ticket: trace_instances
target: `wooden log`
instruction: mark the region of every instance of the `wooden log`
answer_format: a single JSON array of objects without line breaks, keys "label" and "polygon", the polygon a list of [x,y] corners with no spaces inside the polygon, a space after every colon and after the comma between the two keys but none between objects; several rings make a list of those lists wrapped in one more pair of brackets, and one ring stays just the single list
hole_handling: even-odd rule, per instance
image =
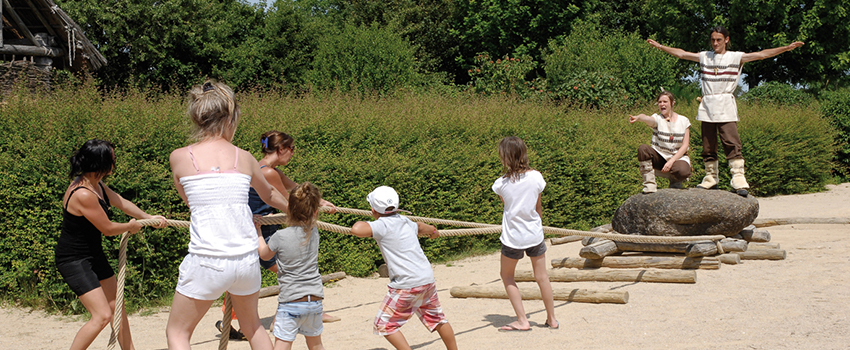
[{"label": "wooden log", "polygon": [[756,227],[765,227],[782,225],[805,224],[850,224],[850,218],[842,218],[835,217],[831,218],[793,218],[763,219],[757,219],[752,223]]},{"label": "wooden log", "polygon": [[717,248],[717,244],[708,240],[707,242],[697,242],[689,244],[685,254],[688,257],[699,257],[716,255],[718,253]]},{"label": "wooden log", "polygon": [[[628,301],[628,292],[624,291],[601,291],[582,289],[553,289],[553,295],[555,300],[576,302],[593,303],[603,303],[626,304]],[[501,286],[455,286],[450,289],[450,293],[452,297],[461,298],[485,298],[508,299],[505,289]],[[539,289],[532,287],[518,288],[523,300],[540,300],[542,299]]]},{"label": "wooden log", "polygon": [[721,263],[726,264],[734,265],[739,264],[741,263],[741,259],[740,255],[733,253],[729,253],[725,254],[722,254],[717,256],[718,259]]},{"label": "wooden log", "polygon": [[781,249],[755,249],[753,250],[749,250],[746,252],[739,252],[733,253],[739,255],[742,260],[784,260],[786,257],[786,251]]},{"label": "wooden log", "polygon": [[720,263],[718,259],[714,257],[700,257],[696,258],[684,257],[631,256],[619,256],[615,257],[607,257],[603,259],[594,259],[572,258],[554,259],[551,261],[552,267],[577,268],[581,269],[605,267],[612,268],[650,268],[673,269],[720,269]]},{"label": "wooden log", "polygon": [[583,246],[587,246],[596,242],[597,242],[604,239],[603,238],[593,237],[584,237],[582,240],[582,244]]},{"label": "wooden log", "polygon": [[748,249],[780,249],[780,244],[778,243],[762,242],[749,242],[748,245]]},{"label": "wooden log", "polygon": [[741,239],[729,238],[725,238],[719,241],[722,248],[726,253],[733,252],[740,252],[748,250],[748,241]]},{"label": "wooden log", "polygon": [[64,55],[63,49],[52,47],[44,47],[24,45],[13,45],[5,44],[0,50],[0,54],[35,56],[60,57]]},{"label": "wooden log", "polygon": [[744,230],[740,233],[743,239],[749,242],[769,242],[771,238],[770,234],[767,230],[761,229],[756,229],[752,230]]},{"label": "wooden log", "polygon": [[686,252],[687,248],[690,243],[685,242],[677,243],[643,243],[621,242],[616,242],[617,248],[621,251],[650,252],[677,253],[683,254]]},{"label": "wooden log", "polygon": [[550,241],[552,245],[556,245],[574,242],[583,240],[581,236],[565,236],[561,237],[551,238]]},{"label": "wooden log", "polygon": [[[280,294],[279,293],[279,285],[274,285],[261,288],[259,292],[259,298],[263,298]],[[346,277],[345,272],[337,272],[321,276],[322,280],[322,283],[326,283],[342,279]]]},{"label": "wooden log", "polygon": [[[696,271],[692,270],[677,270],[635,269],[624,270],[608,269],[580,270],[554,269],[548,271],[549,280],[552,282],[582,282],[586,281],[603,282],[645,282],[668,283],[696,283]],[[519,282],[531,282],[535,281],[533,271],[525,270],[515,271],[515,280]]]},{"label": "wooden log", "polygon": [[584,247],[580,249],[579,255],[584,258],[591,259],[600,259],[613,254],[619,252],[616,243],[610,240],[601,240],[594,243]]}]

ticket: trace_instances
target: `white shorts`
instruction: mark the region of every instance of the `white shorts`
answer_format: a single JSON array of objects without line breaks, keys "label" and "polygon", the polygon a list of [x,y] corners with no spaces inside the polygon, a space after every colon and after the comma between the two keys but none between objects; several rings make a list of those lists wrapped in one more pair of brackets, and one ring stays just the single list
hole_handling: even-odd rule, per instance
[{"label": "white shorts", "polygon": [[234,295],[240,296],[253,294],[259,291],[261,284],[261,275],[258,252],[254,252],[234,257],[215,257],[192,254],[188,254],[184,259],[179,268],[179,276],[176,291],[187,297],[199,300],[216,300],[226,291]]}]

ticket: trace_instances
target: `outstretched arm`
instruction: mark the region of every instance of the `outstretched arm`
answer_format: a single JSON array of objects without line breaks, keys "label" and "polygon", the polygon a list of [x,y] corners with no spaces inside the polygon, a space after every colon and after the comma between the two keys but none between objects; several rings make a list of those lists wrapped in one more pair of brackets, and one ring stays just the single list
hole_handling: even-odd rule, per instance
[{"label": "outstretched arm", "polygon": [[742,63],[744,63],[758,60],[762,60],[768,58],[773,57],[780,54],[784,52],[790,51],[803,45],[805,43],[797,41],[790,44],[790,45],[768,49],[763,50],[758,52],[750,53],[744,53],[742,57]]},{"label": "outstretched arm", "polygon": [[656,123],[654,119],[651,117],[644,114],[640,114],[635,116],[630,115],[629,118],[629,122],[632,123],[639,121],[644,123],[648,125],[649,127],[654,128],[656,127]]},{"label": "outstretched arm", "polygon": [[654,47],[663,51],[678,58],[696,62],[699,62],[699,53],[688,52],[682,49],[669,47],[660,44],[654,40],[650,39],[647,39],[647,42]]}]

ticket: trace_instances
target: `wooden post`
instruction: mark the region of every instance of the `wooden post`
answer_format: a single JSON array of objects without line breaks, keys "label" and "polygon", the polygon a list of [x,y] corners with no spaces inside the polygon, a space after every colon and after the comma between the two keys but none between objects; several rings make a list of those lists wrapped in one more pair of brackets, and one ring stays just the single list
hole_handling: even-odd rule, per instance
[{"label": "wooden post", "polygon": [[700,257],[696,258],[684,257],[631,256],[615,256],[602,259],[593,259],[573,258],[553,259],[551,263],[553,267],[577,268],[581,269],[605,267],[614,268],[650,268],[673,269],[720,269],[720,263],[718,259],[714,257]]},{"label": "wooden post", "polygon": [[[635,269],[622,270],[612,269],[577,270],[567,269],[554,269],[548,271],[549,280],[552,282],[582,282],[586,281],[605,282],[646,282],[669,283],[696,283],[696,271],[692,270],[677,270]],[[532,271],[525,270],[515,271],[515,280],[518,282],[533,282],[535,279]]]},{"label": "wooden post", "polygon": [[780,244],[778,243],[762,242],[749,242],[748,245],[748,249],[754,250],[755,249],[780,249]]},{"label": "wooden post", "polygon": [[569,243],[582,240],[582,236],[565,236],[561,237],[551,238],[550,241],[552,245],[557,245],[562,244]]},{"label": "wooden post", "polygon": [[709,256],[717,254],[717,247],[716,243],[712,242],[696,242],[688,245],[685,255],[688,257],[696,257]]},{"label": "wooden post", "polygon": [[721,246],[725,252],[737,252],[746,251],[748,247],[748,241],[741,239],[729,238],[725,238],[720,241]]},{"label": "wooden post", "polygon": [[734,265],[739,264],[741,263],[741,259],[740,255],[733,253],[729,253],[725,254],[722,254],[717,256],[718,259],[721,263],[726,264]]},{"label": "wooden post", "polygon": [[755,249],[744,252],[739,252],[733,253],[739,255],[742,260],[784,260],[786,257],[786,251],[779,249]]},{"label": "wooden post", "polygon": [[[590,303],[605,303],[626,304],[628,301],[628,292],[624,291],[598,291],[583,289],[553,289],[553,295],[555,300]],[[457,298],[484,298],[509,299],[505,290],[502,286],[457,286],[450,289],[451,296]],[[540,300],[542,299],[539,289],[530,287],[518,288],[523,300]]]},{"label": "wooden post", "polygon": [[769,242],[771,238],[770,234],[767,230],[761,229],[756,229],[752,230],[745,230],[741,231],[740,235],[741,235],[743,239],[749,242]]},{"label": "wooden post", "polygon": [[606,240],[600,240],[584,247],[580,249],[579,255],[584,258],[591,259],[600,259],[613,254],[619,252],[618,248],[616,243],[610,240],[604,239]]}]

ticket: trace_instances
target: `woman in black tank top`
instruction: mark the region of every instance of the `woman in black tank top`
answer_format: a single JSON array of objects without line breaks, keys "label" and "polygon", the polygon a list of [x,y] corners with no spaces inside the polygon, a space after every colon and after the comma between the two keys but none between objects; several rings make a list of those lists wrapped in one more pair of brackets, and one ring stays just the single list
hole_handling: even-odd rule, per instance
[{"label": "woman in black tank top", "polygon": [[[55,259],[58,270],[92,316],[90,320],[79,330],[72,343],[71,349],[86,349],[112,319],[117,287],[117,281],[101,246],[102,235],[113,236],[128,231],[132,233],[138,232],[142,226],[133,219],[126,223],[111,222],[108,207],[112,204],[128,215],[138,219],[160,219],[161,223],[156,227],[165,227],[165,217],[149,215],[102,183],[102,179],[113,171],[115,160],[113,146],[110,142],[99,140],[88,140],[71,158],[71,168],[70,175],[73,179],[63,198],[63,220],[61,233],[55,248]],[[125,350],[134,349],[126,314],[122,309],[123,316],[118,338],[121,348]]]}]

